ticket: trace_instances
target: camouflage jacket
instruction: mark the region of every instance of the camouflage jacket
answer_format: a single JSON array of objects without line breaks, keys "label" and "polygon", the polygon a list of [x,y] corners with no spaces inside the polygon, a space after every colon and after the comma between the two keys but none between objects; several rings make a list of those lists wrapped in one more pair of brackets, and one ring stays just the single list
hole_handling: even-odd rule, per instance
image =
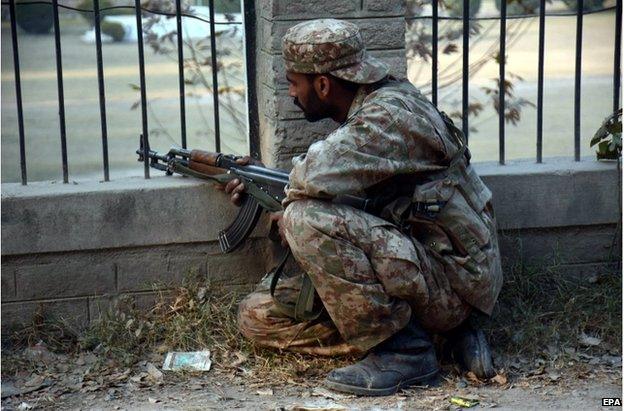
[{"label": "camouflage jacket", "polygon": [[[341,194],[374,195],[381,189],[399,185],[401,196],[385,208],[382,217],[396,224],[408,223],[411,227],[410,234],[424,245],[430,255],[444,262],[447,277],[455,290],[466,302],[484,312],[490,314],[501,287],[502,277],[495,225],[489,204],[491,193],[463,157],[449,168],[460,148],[438,111],[409,81],[390,78],[382,83],[361,86],[354,99],[345,122],[325,139],[311,145],[306,154],[294,158],[284,205],[297,200],[310,197],[330,200]],[[415,201],[424,204],[440,205],[441,210],[435,217],[414,211],[410,204]]]}]

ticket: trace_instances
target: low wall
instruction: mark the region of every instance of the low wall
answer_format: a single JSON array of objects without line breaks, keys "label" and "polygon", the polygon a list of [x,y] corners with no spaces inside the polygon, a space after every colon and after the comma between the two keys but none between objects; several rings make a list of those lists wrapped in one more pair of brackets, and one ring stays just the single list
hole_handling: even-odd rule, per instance
[{"label": "low wall", "polygon": [[[229,204],[226,195],[199,181],[175,177],[135,178],[105,183],[70,184],[32,183],[25,187],[18,184],[2,184],[2,256],[1,287],[3,331],[30,320],[35,312],[59,316],[81,325],[88,323],[117,295],[131,295],[139,307],[149,305],[155,298],[154,283],[166,290],[180,283],[187,272],[193,270],[207,277],[209,281],[240,287],[252,286],[267,270],[271,262],[272,243],[266,238],[267,220],[263,219],[243,249],[227,255],[220,254],[217,239],[218,231],[235,217],[236,209]],[[615,164],[588,160],[581,162],[550,160],[547,164],[520,162],[504,166],[493,164],[476,164],[477,170],[494,193],[494,205],[500,229],[502,252],[506,269],[518,264],[537,265],[556,265],[559,270],[578,276],[601,271],[620,272],[621,246],[616,231],[620,214],[618,176]]]}]

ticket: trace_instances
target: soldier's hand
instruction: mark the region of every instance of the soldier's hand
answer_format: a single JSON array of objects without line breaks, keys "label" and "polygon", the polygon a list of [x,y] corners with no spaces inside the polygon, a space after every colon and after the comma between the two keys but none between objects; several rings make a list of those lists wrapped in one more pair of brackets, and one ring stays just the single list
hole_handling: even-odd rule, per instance
[{"label": "soldier's hand", "polygon": [[[240,206],[242,198],[242,193],[244,193],[245,189],[244,183],[238,179],[233,179],[224,185],[220,184],[215,184],[215,188],[219,190],[224,191],[228,194],[230,194],[230,200],[235,206]],[[249,156],[245,156],[236,160],[236,163],[240,165],[245,165],[252,164],[252,165],[265,166],[259,161],[254,159]]]},{"label": "soldier's hand", "polygon": [[271,222],[277,224],[279,234],[281,241],[281,245],[285,247],[288,247],[288,242],[287,242],[284,230],[283,223],[283,211],[279,211],[279,212],[270,213],[270,217],[269,217]]}]

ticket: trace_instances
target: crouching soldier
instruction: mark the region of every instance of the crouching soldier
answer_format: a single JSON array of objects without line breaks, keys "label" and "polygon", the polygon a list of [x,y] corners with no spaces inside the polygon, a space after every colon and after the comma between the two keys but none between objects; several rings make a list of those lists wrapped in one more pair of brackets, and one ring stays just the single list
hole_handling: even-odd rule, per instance
[{"label": "crouching soldier", "polygon": [[[283,213],[274,216],[302,274],[263,285],[241,302],[238,319],[242,333],[260,345],[309,354],[331,356],[361,352],[363,359],[352,365],[334,370],[326,377],[326,385],[335,390],[364,395],[387,395],[412,384],[425,384],[434,380],[440,368],[430,337],[434,332],[448,337],[455,360],[482,378],[494,375],[490,351],[483,333],[470,325],[469,318],[474,311],[490,315],[503,283],[494,217],[490,202],[492,194],[473,170],[462,133],[408,81],[391,77],[387,66],[367,53],[357,26],[344,21],[327,19],[303,22],[289,29],[282,40],[290,96],[311,122],[330,117],[341,125],[324,139],[311,145],[306,154],[294,158]],[[343,199],[346,193],[371,199],[370,207],[364,212]],[[225,188],[235,202],[245,187],[235,180]]]}]

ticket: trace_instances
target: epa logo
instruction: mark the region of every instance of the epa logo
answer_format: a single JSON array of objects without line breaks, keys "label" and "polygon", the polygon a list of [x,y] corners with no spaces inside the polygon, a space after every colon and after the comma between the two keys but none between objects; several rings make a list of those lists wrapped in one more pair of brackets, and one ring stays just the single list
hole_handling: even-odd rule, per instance
[{"label": "epa logo", "polygon": [[620,398],[602,398],[602,406],[622,406],[622,402]]}]

